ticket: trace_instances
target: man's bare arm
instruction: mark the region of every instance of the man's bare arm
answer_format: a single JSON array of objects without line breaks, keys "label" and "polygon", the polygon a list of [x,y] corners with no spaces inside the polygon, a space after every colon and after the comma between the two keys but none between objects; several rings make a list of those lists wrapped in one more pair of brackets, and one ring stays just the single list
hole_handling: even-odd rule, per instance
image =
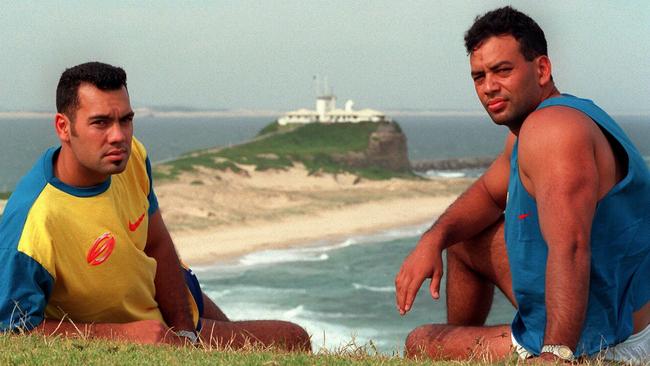
[{"label": "man's bare arm", "polygon": [[40,333],[48,336],[57,335],[69,337],[92,338],[97,338],[122,341],[128,341],[141,344],[160,344],[158,343],[179,345],[183,344],[183,340],[178,337],[166,325],[159,321],[155,320],[145,320],[126,323],[76,323],[69,320],[54,320],[46,319],[39,325],[30,331],[30,333]]},{"label": "man's bare arm", "polygon": [[440,217],[428,231],[423,234],[416,247],[405,260],[395,280],[397,309],[402,315],[410,310],[418,290],[426,278],[431,278],[430,292],[433,298],[439,298],[439,290],[442,273],[442,261],[441,252],[451,245],[473,237],[497,221],[501,216],[505,207],[510,164],[510,157],[515,138],[511,133],[507,139],[503,153],[496,159],[486,172],[463,193]]},{"label": "man's bare arm", "polygon": [[155,279],[156,297],[160,310],[167,324],[176,331],[183,330],[195,330],[188,300],[188,294],[178,256],[169,233],[164,223],[159,209],[149,218],[148,236],[145,253],[157,260],[157,270]]},{"label": "man's bare arm", "polygon": [[523,184],[535,199],[537,203],[541,232],[548,246],[548,252],[546,273],[545,296],[547,315],[544,344],[564,344],[575,350],[581,332],[586,314],[590,275],[590,233],[599,191],[599,176],[595,153],[593,123],[577,112],[570,112],[560,109],[547,108],[539,111],[529,117],[520,133],[519,158]]}]

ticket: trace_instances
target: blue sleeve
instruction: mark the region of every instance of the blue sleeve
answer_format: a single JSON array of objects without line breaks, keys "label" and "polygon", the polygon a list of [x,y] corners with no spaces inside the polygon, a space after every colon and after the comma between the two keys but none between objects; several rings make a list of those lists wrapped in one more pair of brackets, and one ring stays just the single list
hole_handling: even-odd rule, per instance
[{"label": "blue sleeve", "polygon": [[146,169],[149,181],[149,192],[148,196],[149,206],[148,212],[149,216],[156,212],[159,208],[158,201],[153,188],[152,169],[150,161],[147,156],[145,161],[146,165]]},{"label": "blue sleeve", "polygon": [[39,160],[25,177],[18,184],[14,192],[7,203],[0,225],[0,331],[13,330],[20,328],[29,330],[43,322],[45,309],[54,285],[54,279],[44,267],[32,258],[17,249],[30,209],[46,184],[42,168],[47,155],[54,150],[49,150]]},{"label": "blue sleeve", "polygon": [[0,259],[2,264],[0,268],[0,330],[5,331],[19,329],[30,330],[37,326],[43,321],[45,308],[52,291],[54,282],[52,276],[38,263],[30,257],[14,249],[2,248],[0,252]]}]

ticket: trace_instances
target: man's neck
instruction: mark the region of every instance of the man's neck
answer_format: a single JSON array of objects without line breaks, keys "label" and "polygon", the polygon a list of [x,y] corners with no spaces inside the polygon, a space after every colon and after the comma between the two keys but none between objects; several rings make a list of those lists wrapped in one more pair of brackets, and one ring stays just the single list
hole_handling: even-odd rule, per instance
[{"label": "man's neck", "polygon": [[58,154],[53,157],[53,175],[65,184],[73,187],[82,188],[92,187],[100,184],[110,177],[108,176],[102,176],[90,171],[76,162],[76,161],[72,156],[73,153],[64,144],[61,148]]},{"label": "man's neck", "polygon": [[522,119],[520,123],[517,123],[515,127],[510,128],[511,132],[516,136],[519,136],[519,132],[521,128],[521,127],[530,114],[534,112],[539,105],[544,101],[551,98],[560,96],[561,94],[557,88],[553,85],[552,86],[552,87],[542,93],[542,98],[541,96],[540,101],[537,105],[533,111],[532,111]]},{"label": "man's neck", "polygon": [[561,95],[561,94],[558,89],[554,86],[546,93],[546,94],[542,100],[543,101],[550,98],[556,97]]}]

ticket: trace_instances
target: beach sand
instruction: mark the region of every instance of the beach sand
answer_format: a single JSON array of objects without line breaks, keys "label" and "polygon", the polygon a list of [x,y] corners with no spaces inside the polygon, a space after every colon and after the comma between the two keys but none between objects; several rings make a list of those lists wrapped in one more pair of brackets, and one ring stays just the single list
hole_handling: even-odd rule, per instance
[{"label": "beach sand", "polygon": [[297,166],[290,170],[258,172],[251,167],[240,173],[205,170],[182,176],[178,181],[157,183],[156,190],[163,216],[182,259],[190,265],[203,264],[227,261],[247,253],[260,250],[310,244],[318,241],[343,239],[353,235],[374,233],[394,228],[431,222],[473,181],[469,179],[454,179],[416,180],[394,179],[383,181],[364,180],[350,174],[331,175],[327,174],[309,175],[305,167]]}]

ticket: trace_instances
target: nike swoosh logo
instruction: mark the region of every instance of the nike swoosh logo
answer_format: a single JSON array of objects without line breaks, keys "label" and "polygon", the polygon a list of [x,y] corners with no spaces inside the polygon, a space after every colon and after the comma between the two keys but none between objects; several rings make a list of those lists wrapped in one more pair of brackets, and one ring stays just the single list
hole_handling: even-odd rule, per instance
[{"label": "nike swoosh logo", "polygon": [[143,213],[133,224],[129,219],[128,225],[129,229],[131,232],[136,231],[142,222],[145,216],[145,213]]}]

